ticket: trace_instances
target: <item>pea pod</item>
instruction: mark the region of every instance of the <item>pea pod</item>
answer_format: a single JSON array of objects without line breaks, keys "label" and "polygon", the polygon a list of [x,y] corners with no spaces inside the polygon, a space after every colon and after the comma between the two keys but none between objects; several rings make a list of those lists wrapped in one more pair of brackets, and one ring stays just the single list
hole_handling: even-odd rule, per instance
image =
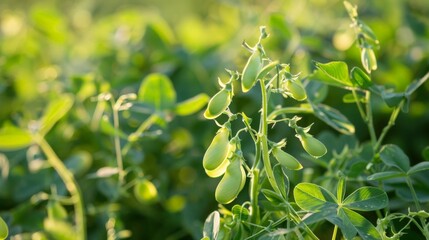
[{"label": "pea pod", "polygon": [[369,73],[373,70],[376,70],[377,68],[377,62],[375,54],[372,48],[363,48],[361,51],[361,61],[366,71]]},{"label": "pea pod", "polygon": [[204,116],[208,119],[212,119],[216,118],[224,112],[230,104],[232,99],[231,100],[232,95],[230,90],[224,88],[221,90],[212,97],[209,102],[207,108],[204,113]]},{"label": "pea pod", "polygon": [[67,218],[67,212],[63,206],[58,201],[54,200],[49,200],[47,206],[48,217],[51,219],[63,220]]},{"label": "pea pod", "polygon": [[317,139],[313,137],[309,134],[299,134],[297,136],[301,142],[302,145],[305,151],[312,156],[317,158],[322,156],[326,154],[327,150],[324,144]]},{"label": "pea pod", "polygon": [[158,192],[154,184],[150,181],[146,179],[139,179],[135,185],[134,186],[134,194],[137,200],[143,203],[152,203],[157,201],[158,199]]},{"label": "pea pod", "polygon": [[0,217],[0,239],[5,239],[8,237],[8,233],[9,234],[7,225],[4,220]]},{"label": "pea pod", "polygon": [[307,97],[305,90],[303,86],[300,81],[297,81],[287,80],[284,85],[287,91],[290,93],[291,97],[298,101],[302,101],[306,99]]},{"label": "pea pod", "polygon": [[256,50],[252,54],[249,58],[246,65],[245,66],[242,73],[242,77],[241,82],[242,90],[244,93],[249,91],[254,85],[256,83],[258,74],[261,70],[263,65],[262,63],[262,59],[260,51]]},{"label": "pea pod", "polygon": [[238,159],[234,159],[229,165],[226,170],[225,174],[222,178],[217,187],[215,193],[215,198],[219,203],[223,204],[227,204],[233,201],[238,195],[243,188],[245,183],[246,177],[244,169],[241,164],[241,161]]},{"label": "pea pod", "polygon": [[303,168],[303,167],[300,163],[296,158],[277,147],[275,147],[272,151],[273,154],[275,158],[280,164],[288,169],[293,170],[299,170]]},{"label": "pea pod", "polygon": [[207,149],[203,157],[203,166],[205,170],[212,171],[216,169],[226,160],[228,155],[230,151],[229,134],[229,129],[225,127],[221,127],[223,128],[219,129],[216,135]]}]

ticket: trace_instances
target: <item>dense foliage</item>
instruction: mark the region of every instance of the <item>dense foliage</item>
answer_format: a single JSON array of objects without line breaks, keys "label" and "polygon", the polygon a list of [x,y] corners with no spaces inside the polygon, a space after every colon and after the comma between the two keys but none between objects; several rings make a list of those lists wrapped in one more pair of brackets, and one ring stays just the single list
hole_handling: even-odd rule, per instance
[{"label": "dense foliage", "polygon": [[[403,236],[425,239],[429,233],[428,218],[429,109],[427,76],[429,61],[429,5],[424,1],[353,1],[347,12],[342,1],[311,0],[307,1],[142,1],[7,1],[0,1],[0,240],[8,236],[17,239],[119,239],[197,239],[218,236],[241,238],[294,239],[302,236],[325,239],[337,234],[351,240],[357,233],[364,239],[383,237],[387,239]],[[268,96],[264,105],[262,85]],[[353,5],[358,6],[358,16],[353,13]]]}]

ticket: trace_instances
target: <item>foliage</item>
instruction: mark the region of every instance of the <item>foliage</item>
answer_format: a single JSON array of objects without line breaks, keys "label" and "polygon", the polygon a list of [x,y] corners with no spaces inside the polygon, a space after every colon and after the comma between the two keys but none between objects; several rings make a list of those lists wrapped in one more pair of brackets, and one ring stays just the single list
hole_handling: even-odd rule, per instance
[{"label": "foliage", "polygon": [[[204,236],[220,239],[228,233],[232,236],[283,239],[297,236],[326,238],[339,228],[345,236],[369,233],[389,240],[403,236],[422,238],[428,215],[427,165],[429,140],[425,134],[429,117],[425,74],[427,70],[429,10],[424,1],[357,1],[343,9],[342,1],[201,1],[194,0],[176,1],[17,1],[0,1],[0,200],[0,238],[26,239],[199,239]],[[261,119],[261,81],[267,84],[266,116]],[[221,132],[220,143],[209,155],[206,150]],[[243,44],[250,53],[244,54],[238,46],[243,39],[256,45]],[[255,32],[259,24],[267,26],[260,40]],[[221,92],[216,100],[210,101],[207,111],[202,110],[216,92]],[[385,191],[389,199],[387,206],[372,200],[384,200]],[[301,190],[310,190],[311,195],[300,196]],[[266,120],[266,130],[257,124]],[[222,176],[222,180],[206,178],[210,176]],[[213,81],[218,74],[220,88]],[[239,71],[223,70],[241,66]],[[328,206],[325,211],[318,211],[319,206]],[[217,119],[215,124],[203,118]],[[316,198],[321,191],[325,198]],[[218,201],[223,204],[215,211]],[[217,161],[210,162],[219,153]]]}]

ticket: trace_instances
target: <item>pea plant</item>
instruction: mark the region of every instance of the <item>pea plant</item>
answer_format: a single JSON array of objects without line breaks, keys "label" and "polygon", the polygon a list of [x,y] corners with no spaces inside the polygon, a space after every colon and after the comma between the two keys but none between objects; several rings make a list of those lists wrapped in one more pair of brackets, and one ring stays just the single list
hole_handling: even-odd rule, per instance
[{"label": "pea plant", "polygon": [[[408,112],[410,97],[429,77],[429,73],[419,80],[412,82],[404,92],[396,92],[389,87],[376,84],[370,73],[378,69],[375,51],[380,44],[371,28],[359,19],[357,7],[347,2],[343,2],[350,17],[360,52],[363,69],[355,65],[350,71],[346,62],[336,61],[325,63],[315,62],[316,71],[304,77],[288,64],[270,59],[262,44],[268,36],[265,26],[260,28],[260,37],[254,46],[242,45],[251,53],[242,71],[227,70],[230,80],[219,80],[220,90],[210,100],[204,115],[208,119],[212,119],[219,128],[203,157],[202,166],[209,177],[220,179],[214,194],[220,208],[209,215],[204,225],[203,239],[326,239],[330,237],[337,240],[340,234],[345,239],[397,239],[415,229],[425,238],[429,238],[429,214],[421,204],[426,203],[429,190],[421,177],[421,172],[429,170],[429,161],[410,166],[409,159],[399,146],[385,142],[387,133],[393,127],[400,112]],[[334,108],[322,103],[326,96],[323,92],[330,86],[348,91],[341,100],[346,103],[355,104],[370,136],[369,141],[360,143],[354,136],[355,128],[345,115]],[[260,90],[260,115],[252,118],[244,111],[236,111],[230,106],[237,94],[246,94]],[[300,122],[303,114],[311,114],[340,133],[339,138],[330,133],[316,137],[311,134],[312,124],[305,126]],[[375,129],[372,106],[380,98],[391,109],[391,116],[379,135]],[[285,127],[295,133],[295,138],[276,139],[269,127]],[[293,156],[289,143],[295,141],[300,142],[303,154]],[[245,139],[251,139],[253,152],[243,151]],[[287,106],[279,105],[278,97],[288,98]],[[323,169],[324,173],[318,176],[314,172],[315,166]],[[407,207],[399,207],[391,202],[402,201]],[[242,193],[245,186],[249,188],[247,198]],[[291,177],[300,179],[297,184],[292,184]],[[332,224],[330,231],[326,231],[328,224]],[[242,199],[248,199],[240,203],[236,202]]]}]

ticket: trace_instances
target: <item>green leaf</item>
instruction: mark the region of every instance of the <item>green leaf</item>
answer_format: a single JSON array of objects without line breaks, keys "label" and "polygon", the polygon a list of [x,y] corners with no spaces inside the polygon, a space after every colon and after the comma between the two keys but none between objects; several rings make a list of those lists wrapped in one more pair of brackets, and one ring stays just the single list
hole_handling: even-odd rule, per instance
[{"label": "green leaf", "polygon": [[354,125],[341,113],[337,110],[326,105],[322,104],[311,104],[312,107],[315,115],[317,117],[333,128],[341,133],[350,135],[354,133],[355,131]]},{"label": "green leaf", "polygon": [[427,161],[429,161],[429,146],[427,146],[423,149],[422,154],[423,158]]},{"label": "green leaf", "polygon": [[219,233],[220,227],[220,215],[218,211],[214,211],[209,215],[205,221],[203,231],[203,236],[212,240],[217,239]]},{"label": "green leaf", "polygon": [[335,61],[331,62],[325,64],[317,62],[316,63],[317,70],[316,71],[316,75],[319,79],[319,80],[328,84],[335,85],[343,87],[346,86],[350,87],[353,86],[349,78],[348,66],[345,62]]},{"label": "green leaf", "polygon": [[176,102],[176,93],[173,87],[171,80],[166,76],[158,73],[154,73],[147,76],[143,81],[140,87],[138,94],[138,100],[148,104],[155,108],[157,111],[161,111],[173,109]]},{"label": "green leaf", "polygon": [[294,189],[294,195],[296,204],[302,209],[308,211],[323,211],[323,209],[331,208],[337,206],[336,199],[334,195],[324,188],[312,183],[299,183]]},{"label": "green leaf", "polygon": [[289,179],[287,175],[283,170],[282,166],[279,164],[278,164],[274,166],[273,169],[274,178],[280,191],[283,196],[283,198],[287,199],[288,197],[290,185]]},{"label": "green leaf", "polygon": [[8,235],[8,227],[4,220],[0,217],[0,240],[6,239]]},{"label": "green leaf", "polygon": [[234,205],[231,210],[235,219],[238,219],[240,221],[244,221],[248,219],[250,215],[250,213],[248,209],[243,207],[240,205]]},{"label": "green leaf", "polygon": [[275,192],[271,190],[267,189],[262,189],[261,191],[268,200],[272,203],[276,205],[279,205],[285,202],[282,196]]},{"label": "green leaf", "polygon": [[177,115],[184,116],[190,115],[195,113],[205,106],[209,100],[210,99],[208,95],[203,93],[201,93],[191,98],[179,103],[175,106],[175,110],[174,110]]},{"label": "green leaf", "polygon": [[[346,208],[341,208],[338,215],[342,219],[346,221],[350,221],[352,227],[356,230],[360,237],[364,240],[377,240],[381,239],[381,237],[378,232],[374,225],[365,218],[359,214],[353,211]],[[346,239],[351,239],[355,236],[351,237],[347,237]]]},{"label": "green leaf", "polygon": [[398,106],[401,101],[405,98],[405,94],[401,92],[402,93],[397,93],[389,91],[386,90],[381,92],[383,100],[384,100],[389,107],[394,107]]},{"label": "green leaf", "polygon": [[411,175],[421,171],[424,171],[429,170],[429,162],[421,162],[411,167],[407,173],[409,175]]},{"label": "green leaf", "polygon": [[380,157],[383,162],[388,166],[394,167],[405,172],[409,171],[410,165],[409,159],[408,157],[397,145],[390,144],[383,146],[380,153]]},{"label": "green leaf", "polygon": [[373,187],[363,187],[358,189],[351,194],[344,200],[343,205],[344,206],[351,209],[361,211],[371,211],[383,208],[388,205],[388,199],[387,194],[383,191],[377,188]]},{"label": "green leaf", "polygon": [[32,143],[32,138],[29,132],[16,127],[8,123],[6,123],[0,130],[0,150],[7,151],[17,150],[26,147]]},{"label": "green leaf", "polygon": [[372,84],[370,77],[361,69],[358,67],[354,67],[351,71],[351,78],[356,85],[364,89],[368,89]]},{"label": "green leaf", "polygon": [[46,109],[42,118],[41,119],[41,127],[40,132],[43,136],[44,135],[49,132],[50,129],[69,111],[73,104],[74,100],[73,96],[69,94],[65,94],[67,95],[63,95],[58,99],[51,102]]},{"label": "green leaf", "polygon": [[312,101],[311,102],[315,104],[323,102],[326,98],[328,94],[328,91],[329,87],[321,82],[315,81],[308,81],[306,85],[305,84],[305,89],[308,99]]},{"label": "green leaf", "polygon": [[379,181],[396,178],[406,177],[406,173],[398,171],[383,171],[385,172],[380,172],[373,174],[368,177],[368,180],[373,181]]}]

